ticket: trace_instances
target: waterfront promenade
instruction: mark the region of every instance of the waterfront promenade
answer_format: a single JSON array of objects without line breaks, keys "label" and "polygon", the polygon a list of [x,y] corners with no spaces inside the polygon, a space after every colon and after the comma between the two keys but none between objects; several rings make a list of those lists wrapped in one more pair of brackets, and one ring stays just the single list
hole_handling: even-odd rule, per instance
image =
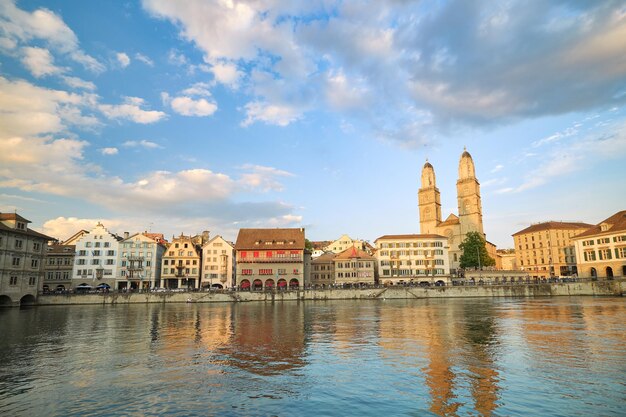
[{"label": "waterfront promenade", "polygon": [[38,296],[37,305],[124,304],[164,303],[259,302],[333,300],[414,299],[480,297],[540,297],[563,296],[623,296],[626,291],[626,278],[607,281],[579,280],[575,282],[531,283],[533,284],[521,283],[493,285],[474,285],[431,287],[407,286],[371,287],[355,288],[295,289],[280,291],[273,290],[261,291],[244,291],[222,290],[179,292],[170,291],[160,292],[116,292],[89,294],[47,294]]}]

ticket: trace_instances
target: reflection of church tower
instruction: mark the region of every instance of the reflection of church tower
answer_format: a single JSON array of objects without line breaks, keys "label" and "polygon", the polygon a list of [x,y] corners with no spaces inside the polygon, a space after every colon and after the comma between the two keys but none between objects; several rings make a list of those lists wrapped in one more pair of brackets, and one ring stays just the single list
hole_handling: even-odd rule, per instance
[{"label": "reflection of church tower", "polygon": [[467,232],[476,231],[484,236],[482,217],[482,210],[480,192],[480,185],[475,175],[475,169],[473,160],[470,154],[465,150],[462,155],[459,164],[459,177],[457,183],[457,194],[459,219],[461,227],[461,232],[464,236]]},{"label": "reflection of church tower", "polygon": [[420,233],[425,234],[437,234],[436,228],[441,221],[441,211],[440,192],[436,186],[434,168],[427,160],[423,168],[421,176],[421,187],[418,192],[418,201],[420,220]]}]

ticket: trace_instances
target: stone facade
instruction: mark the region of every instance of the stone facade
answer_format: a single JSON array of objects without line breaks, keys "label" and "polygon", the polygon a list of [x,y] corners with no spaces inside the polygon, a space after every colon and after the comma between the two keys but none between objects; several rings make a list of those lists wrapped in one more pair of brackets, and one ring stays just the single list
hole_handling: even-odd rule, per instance
[{"label": "stone facade", "polygon": [[[442,222],[441,210],[440,193],[436,185],[436,179],[433,166],[427,161],[422,169],[421,180],[421,187],[418,192],[418,198],[420,225],[420,234],[434,234],[444,236],[448,239],[449,264],[453,275],[459,269],[462,252],[458,247],[464,240],[468,232],[473,231],[478,232],[486,238],[483,230],[482,207],[480,192],[480,185],[476,177],[474,163],[470,154],[465,150],[461,156],[458,169],[457,192],[458,215],[451,214]],[[495,253],[495,246],[488,251]]]},{"label": "stone facade", "polygon": [[223,237],[218,235],[206,242],[202,248],[202,281],[204,287],[223,288],[232,288],[235,284],[236,266],[234,245],[230,242],[226,241]]},{"label": "stone facade", "polygon": [[334,274],[334,264],[333,260],[337,255],[332,252],[326,252],[311,261],[311,284],[314,285],[326,287],[333,284],[335,279]]},{"label": "stone facade", "polygon": [[47,243],[54,239],[28,228],[30,221],[15,213],[0,213],[0,306],[18,306],[22,304],[34,304],[43,283],[44,259]]},{"label": "stone facade", "polygon": [[44,292],[51,291],[62,291],[69,290],[72,286],[72,273],[74,264],[75,252],[75,245],[55,244],[51,244],[46,247],[46,255],[44,265],[44,269],[43,288]]},{"label": "stone facade", "polygon": [[427,235],[418,234],[410,235],[387,235],[380,237],[375,241],[377,249],[376,256],[378,263],[378,275],[379,283],[387,285],[393,284],[426,282],[433,285],[439,281],[447,284],[450,280],[450,269],[448,247],[448,241],[446,237],[432,234]]},{"label": "stone facade", "polygon": [[626,210],[617,213],[578,235],[574,239],[579,276],[609,279],[626,276]]},{"label": "stone facade", "polygon": [[585,223],[549,221],[532,225],[514,234],[515,256],[518,267],[528,273],[531,277],[542,278],[548,278],[556,276],[570,276],[577,273],[577,262],[573,238],[593,226]]},{"label": "stone facade", "polygon": [[362,284],[371,285],[375,283],[376,259],[363,250],[353,247],[345,250],[335,256],[332,260],[334,267],[334,284]]}]

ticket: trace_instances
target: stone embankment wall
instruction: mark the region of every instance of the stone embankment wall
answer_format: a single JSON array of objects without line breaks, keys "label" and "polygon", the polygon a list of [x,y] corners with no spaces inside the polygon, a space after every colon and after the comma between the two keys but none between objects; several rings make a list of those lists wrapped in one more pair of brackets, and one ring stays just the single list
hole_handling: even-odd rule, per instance
[{"label": "stone embankment wall", "polygon": [[43,295],[38,297],[37,305],[123,304],[160,303],[177,303],[193,302],[200,303],[217,302],[286,301],[309,300],[379,299],[412,299],[478,297],[534,297],[557,296],[622,296],[626,291],[626,280],[616,280],[612,281],[597,281],[566,283],[549,283],[528,285],[466,286],[423,288],[419,287],[392,287],[373,289],[342,289],[308,290],[277,292],[216,292],[178,293],[173,292],[157,293],[120,293],[98,294]]}]

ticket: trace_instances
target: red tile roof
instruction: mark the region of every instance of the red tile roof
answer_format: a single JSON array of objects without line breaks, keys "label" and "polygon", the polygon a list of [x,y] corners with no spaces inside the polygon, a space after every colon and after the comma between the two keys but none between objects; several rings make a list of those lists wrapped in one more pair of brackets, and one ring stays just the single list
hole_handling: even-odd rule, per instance
[{"label": "red tile roof", "polygon": [[[619,232],[626,232],[626,210],[618,212],[601,222],[594,226],[590,226],[586,231],[580,234],[575,237],[577,239],[596,235],[607,234],[611,234]],[[606,231],[602,231],[602,225],[606,223],[609,227]]]},{"label": "red tile roof", "polygon": [[380,240],[400,240],[405,239],[403,240],[416,239],[444,239],[447,237],[441,235],[433,234],[405,234],[401,235],[385,235],[378,238],[374,241],[376,242]]},{"label": "red tile roof", "polygon": [[305,235],[304,228],[286,228],[264,229],[240,229],[235,246],[235,250],[252,250],[257,249],[261,250],[274,249],[283,249],[287,250],[292,249],[305,250]]},{"label": "red tile roof", "polygon": [[341,252],[335,256],[334,260],[342,260],[358,258],[359,259],[370,260],[374,260],[374,257],[368,254],[368,253],[353,246]]},{"label": "red tile roof", "polygon": [[524,229],[513,234],[512,236],[515,236],[523,234],[539,232],[549,230],[568,230],[577,229],[581,231],[581,232],[594,226],[593,225],[579,222],[563,222],[549,221],[546,222],[534,224]]},{"label": "red tile roof", "polygon": [[0,213],[0,221],[3,220],[14,220],[23,222],[27,223],[31,223],[32,222],[28,220],[21,216],[16,213]]}]

